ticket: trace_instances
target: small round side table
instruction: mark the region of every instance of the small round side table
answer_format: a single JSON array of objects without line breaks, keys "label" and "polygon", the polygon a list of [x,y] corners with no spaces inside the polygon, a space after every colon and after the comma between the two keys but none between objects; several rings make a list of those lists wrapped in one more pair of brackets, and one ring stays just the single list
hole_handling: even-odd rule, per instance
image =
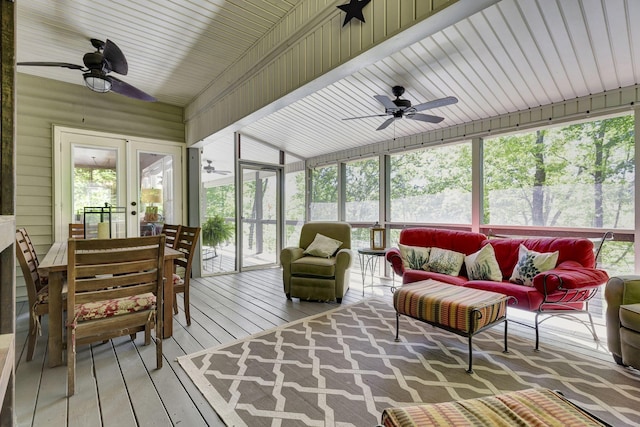
[{"label": "small round side table", "polygon": [[[382,286],[389,287],[394,291],[394,285],[374,285],[373,275],[378,266],[378,261],[380,257],[384,257],[386,253],[386,249],[359,248],[358,251],[363,284],[363,295],[364,297],[366,287]],[[370,272],[371,278],[371,282],[368,286],[366,283],[366,273]]]}]

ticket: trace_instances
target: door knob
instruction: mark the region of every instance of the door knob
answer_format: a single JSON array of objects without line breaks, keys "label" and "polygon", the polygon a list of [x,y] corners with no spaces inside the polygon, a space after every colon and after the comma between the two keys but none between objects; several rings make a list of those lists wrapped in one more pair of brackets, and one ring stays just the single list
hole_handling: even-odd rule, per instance
[{"label": "door knob", "polygon": [[132,212],[131,210],[131,215],[135,216],[137,213],[134,209]]}]

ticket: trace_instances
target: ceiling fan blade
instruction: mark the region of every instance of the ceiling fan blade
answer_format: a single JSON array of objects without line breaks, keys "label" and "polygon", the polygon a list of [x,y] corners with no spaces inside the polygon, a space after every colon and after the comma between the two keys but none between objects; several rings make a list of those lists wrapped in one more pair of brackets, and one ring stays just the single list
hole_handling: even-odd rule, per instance
[{"label": "ceiling fan blade", "polygon": [[424,122],[433,123],[438,123],[445,119],[442,117],[425,114],[416,113],[414,114],[408,114],[404,116],[408,119],[416,120]]},{"label": "ceiling fan blade", "polygon": [[416,111],[423,111],[429,109],[445,106],[457,103],[458,99],[452,96],[447,97],[431,101],[416,105],[412,107]]},{"label": "ceiling fan blade", "polygon": [[398,110],[398,108],[393,102],[391,99],[384,95],[374,95],[374,98],[380,102],[385,108],[386,110],[390,110],[394,111]]},{"label": "ceiling fan blade", "polygon": [[107,39],[104,46],[103,55],[104,58],[108,63],[110,70],[119,74],[123,75],[127,75],[128,71],[128,64],[124,55],[117,45],[108,39]]},{"label": "ceiling fan blade", "polygon": [[69,63],[55,62],[20,62],[16,65],[33,66],[41,66],[56,67],[60,67],[72,69],[85,70],[84,66]]},{"label": "ceiling fan blade", "polygon": [[105,78],[110,81],[112,85],[111,90],[116,93],[139,100],[151,102],[155,102],[156,98],[129,84],[112,76],[106,76]]},{"label": "ceiling fan blade", "polygon": [[382,130],[386,128],[392,123],[396,120],[396,117],[391,117],[381,124],[376,130]]},{"label": "ceiling fan blade", "polygon": [[361,119],[375,117],[383,117],[389,115],[387,114],[378,114],[376,115],[372,115],[356,117],[344,118],[341,120],[346,120]]}]

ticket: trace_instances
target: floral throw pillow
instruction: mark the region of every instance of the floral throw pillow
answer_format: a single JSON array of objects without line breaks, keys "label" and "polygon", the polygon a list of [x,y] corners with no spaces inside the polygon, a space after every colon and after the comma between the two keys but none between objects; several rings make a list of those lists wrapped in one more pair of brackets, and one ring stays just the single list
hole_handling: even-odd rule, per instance
[{"label": "floral throw pillow", "polygon": [[430,248],[410,246],[401,244],[398,244],[400,253],[403,263],[405,269],[426,270],[426,265],[429,259]]},{"label": "floral throw pillow", "polygon": [[457,252],[440,248],[434,247],[431,250],[429,260],[427,265],[428,271],[430,271],[455,276],[459,275],[462,266],[464,262],[464,254]]},{"label": "floral throw pillow", "polygon": [[521,244],[519,248],[518,261],[510,278],[510,281],[517,284],[528,286],[533,286],[533,278],[539,273],[553,269],[556,265],[558,259],[559,253],[558,251],[550,253],[541,253],[530,250]]},{"label": "floral throw pillow", "polygon": [[470,280],[477,280],[502,281],[502,273],[495,256],[495,252],[493,246],[487,244],[478,251],[465,257],[465,263],[468,276]]},{"label": "floral throw pillow", "polygon": [[329,258],[336,252],[343,242],[323,235],[319,233],[317,233],[312,243],[308,246],[304,252],[304,254],[318,257]]}]

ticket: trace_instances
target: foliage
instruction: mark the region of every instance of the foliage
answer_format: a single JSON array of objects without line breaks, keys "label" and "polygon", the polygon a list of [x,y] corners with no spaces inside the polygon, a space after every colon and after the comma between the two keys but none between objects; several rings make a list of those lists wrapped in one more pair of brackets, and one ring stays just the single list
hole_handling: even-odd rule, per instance
[{"label": "foliage", "polygon": [[219,215],[215,215],[215,216],[208,218],[202,226],[202,230],[203,242],[205,246],[216,247],[229,240],[233,237],[233,225],[226,222],[224,218]]}]

